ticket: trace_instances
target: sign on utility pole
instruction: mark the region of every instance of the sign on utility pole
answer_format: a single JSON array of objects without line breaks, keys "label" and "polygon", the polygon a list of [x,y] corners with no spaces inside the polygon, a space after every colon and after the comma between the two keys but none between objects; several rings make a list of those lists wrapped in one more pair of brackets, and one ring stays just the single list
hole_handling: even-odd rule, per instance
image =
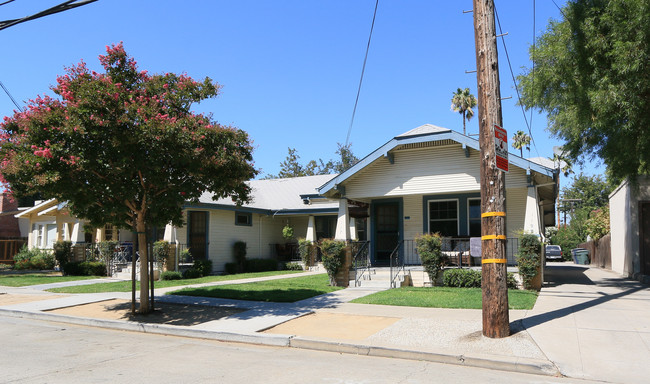
[{"label": "sign on utility pole", "polygon": [[[481,164],[480,186],[481,190],[482,290],[483,335],[493,338],[500,338],[510,336],[506,276],[506,227],[505,172],[497,168],[497,153],[495,145],[495,136],[505,137],[501,144],[505,144],[505,155],[507,155],[507,133],[498,131],[502,125],[502,118],[494,8],[494,0],[473,0],[473,10],[477,69],[479,136]],[[503,166],[503,157],[498,163]],[[507,156],[505,162],[507,170]]]}]

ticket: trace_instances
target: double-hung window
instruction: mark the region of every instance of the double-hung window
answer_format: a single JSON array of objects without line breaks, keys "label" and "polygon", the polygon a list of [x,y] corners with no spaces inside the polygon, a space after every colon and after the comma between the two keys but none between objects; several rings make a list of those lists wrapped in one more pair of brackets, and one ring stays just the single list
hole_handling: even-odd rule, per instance
[{"label": "double-hung window", "polygon": [[458,210],[458,200],[433,200],[429,201],[429,233],[438,233],[443,236],[448,237],[457,237],[459,233]]}]

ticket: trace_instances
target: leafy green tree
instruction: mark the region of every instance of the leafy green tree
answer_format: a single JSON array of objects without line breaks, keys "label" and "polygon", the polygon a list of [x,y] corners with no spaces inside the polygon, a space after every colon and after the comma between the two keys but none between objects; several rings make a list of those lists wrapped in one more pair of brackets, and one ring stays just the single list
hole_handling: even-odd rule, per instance
[{"label": "leafy green tree", "polygon": [[567,199],[575,200],[580,199],[580,201],[574,204],[574,209],[586,209],[590,211],[600,208],[607,207],[609,203],[609,195],[612,191],[613,187],[608,180],[600,175],[593,175],[591,176],[581,173],[574,177],[570,186],[563,188],[561,198],[562,200]]},{"label": "leafy green tree", "polygon": [[477,100],[470,92],[469,88],[462,89],[458,88],[456,92],[453,95],[451,101],[452,102],[451,107],[452,111],[460,113],[463,119],[463,134],[466,135],[466,120],[469,121],[474,115],[473,107],[474,109],[477,104]]},{"label": "leafy green tree", "polygon": [[[88,221],[95,227],[110,224],[123,228],[131,228],[137,233],[141,263],[147,263],[146,227],[168,224],[182,225],[182,208],[186,201],[197,201],[204,191],[210,191],[215,198],[230,197],[239,204],[248,200],[250,192],[245,182],[257,175],[252,163],[252,149],[248,136],[244,131],[212,122],[211,117],[191,112],[191,104],[217,95],[220,86],[208,78],[198,82],[184,74],[169,73],[152,75],[138,69],[134,58],[128,57],[121,43],[107,48],[107,54],[98,57],[106,72],[98,73],[87,68],[84,62],[66,69],[66,74],[57,78],[57,83],[52,89],[60,98],[40,97],[32,101],[26,111],[5,119],[0,128],[0,181],[8,183],[18,197],[40,192],[45,197],[68,201],[68,207],[73,214]],[[140,313],[150,312],[148,268],[140,268]]]},{"label": "leafy green tree", "polygon": [[650,10],[649,0],[571,0],[562,8],[563,20],[551,21],[547,30],[530,50],[530,56],[535,69],[527,69],[518,79],[523,95],[522,104],[528,108],[537,108],[547,113],[550,133],[565,141],[564,147],[569,157],[579,164],[586,159],[601,158],[613,174],[622,178],[629,177],[634,182],[639,174],[650,173],[650,62]]},{"label": "leafy green tree", "polygon": [[523,157],[523,147],[530,151],[530,147],[531,137],[523,131],[519,130],[515,134],[512,139],[513,141],[512,146],[516,149],[520,150],[520,157]]},{"label": "leafy green tree", "polygon": [[287,178],[318,175],[334,173],[341,173],[348,169],[358,162],[359,160],[353,153],[351,149],[351,144],[345,145],[337,143],[338,148],[336,152],[339,158],[335,160],[329,160],[326,164],[322,159],[314,160],[310,160],[307,164],[303,165],[299,162],[300,157],[295,148],[288,148],[288,154],[284,161],[280,164],[281,168],[280,172],[276,175],[270,174],[266,175],[263,179]]}]

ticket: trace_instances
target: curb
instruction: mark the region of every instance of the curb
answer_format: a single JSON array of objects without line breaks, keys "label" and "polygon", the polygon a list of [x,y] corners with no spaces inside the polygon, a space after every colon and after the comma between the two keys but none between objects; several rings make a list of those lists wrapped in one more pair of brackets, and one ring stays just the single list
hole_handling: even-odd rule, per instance
[{"label": "curb", "polygon": [[486,355],[459,355],[411,350],[325,341],[296,336],[259,333],[239,333],[219,331],[213,331],[161,324],[135,323],[113,320],[84,318],[50,313],[13,310],[0,308],[0,314],[12,317],[55,322],[117,330],[220,341],[314,350],[330,352],[423,361],[474,367],[513,372],[549,376],[556,376],[560,374],[559,370],[550,361],[536,359]]}]

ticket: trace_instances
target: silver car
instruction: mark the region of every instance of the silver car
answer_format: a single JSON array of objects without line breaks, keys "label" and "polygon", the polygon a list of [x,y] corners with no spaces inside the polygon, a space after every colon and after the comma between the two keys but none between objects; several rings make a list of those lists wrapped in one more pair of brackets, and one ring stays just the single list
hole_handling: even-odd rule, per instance
[{"label": "silver car", "polygon": [[547,261],[563,261],[563,255],[561,247],[558,245],[546,245],[545,248],[545,257]]}]

